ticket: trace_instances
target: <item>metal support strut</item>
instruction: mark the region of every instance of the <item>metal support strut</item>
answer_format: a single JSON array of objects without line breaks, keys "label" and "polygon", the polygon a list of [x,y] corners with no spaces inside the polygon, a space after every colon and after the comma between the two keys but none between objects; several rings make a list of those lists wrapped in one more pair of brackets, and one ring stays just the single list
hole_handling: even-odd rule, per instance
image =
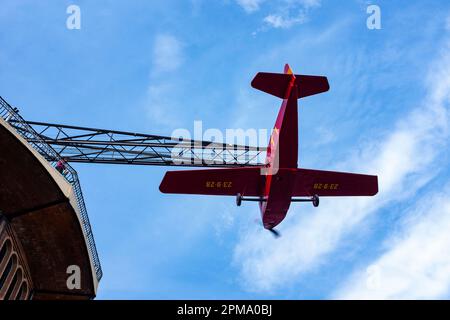
[{"label": "metal support strut", "polygon": [[237,206],[241,206],[243,200],[244,201],[263,202],[268,201],[265,198],[261,197],[243,197],[239,192],[236,196],[236,202]]},{"label": "metal support strut", "polygon": [[[241,206],[242,202],[242,201],[246,201],[261,202],[267,201],[265,198],[261,197],[244,197],[239,192],[236,196],[236,202],[237,206]],[[314,207],[318,207],[320,202],[319,197],[318,195],[315,195],[310,198],[293,198],[292,197],[291,202],[312,202],[312,203]]]},{"label": "metal support strut", "polygon": [[310,198],[293,198],[292,197],[291,202],[312,202],[312,203],[314,207],[318,207],[320,202],[319,200],[319,196],[317,195],[315,195]]}]

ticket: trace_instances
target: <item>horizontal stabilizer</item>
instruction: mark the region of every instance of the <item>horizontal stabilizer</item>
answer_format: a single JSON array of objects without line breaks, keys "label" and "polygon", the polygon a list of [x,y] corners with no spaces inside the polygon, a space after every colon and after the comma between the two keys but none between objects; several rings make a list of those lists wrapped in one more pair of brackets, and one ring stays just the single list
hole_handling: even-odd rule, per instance
[{"label": "horizontal stabilizer", "polygon": [[323,76],[299,75],[295,75],[296,79],[296,83],[298,90],[298,98],[301,98],[326,92],[330,89],[327,77]]},{"label": "horizontal stabilizer", "polygon": [[260,190],[264,184],[264,177],[260,172],[260,168],[255,167],[251,168],[214,169],[198,170],[171,171],[167,172],[164,177],[159,188],[161,192],[165,193],[186,194],[215,195],[226,195],[235,196],[239,193],[246,196],[259,196]]},{"label": "horizontal stabilizer", "polygon": [[[288,86],[292,78],[291,74],[272,73],[260,72],[254,77],[251,83],[252,87],[254,88],[283,99],[287,98],[286,95]],[[297,86],[298,94],[298,98],[301,98],[325,92],[330,89],[327,77],[321,76],[299,75],[295,75],[295,85]]]},{"label": "horizontal stabilizer", "polygon": [[372,196],[378,193],[378,180],[377,176],[350,173],[305,169],[297,169],[295,185],[293,192],[293,196],[311,196],[315,195],[322,196]]},{"label": "horizontal stabilizer", "polygon": [[272,73],[258,72],[254,78],[251,83],[252,87],[254,88],[283,99],[285,98],[287,88],[292,77],[292,75],[286,74],[276,73]]}]

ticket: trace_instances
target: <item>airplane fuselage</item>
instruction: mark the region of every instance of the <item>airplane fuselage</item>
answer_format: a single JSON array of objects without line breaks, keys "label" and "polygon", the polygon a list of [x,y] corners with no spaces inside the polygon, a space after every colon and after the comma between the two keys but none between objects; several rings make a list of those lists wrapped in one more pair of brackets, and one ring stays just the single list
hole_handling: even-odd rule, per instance
[{"label": "airplane fuselage", "polygon": [[295,172],[289,169],[281,169],[274,175],[266,175],[264,196],[260,203],[260,207],[263,224],[266,229],[272,229],[285,219],[291,203],[291,195],[294,187],[295,179]]},{"label": "airplane fuselage", "polygon": [[285,73],[289,74],[291,78],[286,90],[285,97],[280,108],[270,140],[267,153],[266,162],[268,166],[265,173],[265,182],[262,201],[260,203],[260,207],[263,224],[266,229],[272,229],[277,225],[285,218],[290,206],[295,180],[295,175],[297,167],[298,149],[298,120],[297,89],[295,83],[295,78],[290,69],[285,69]]}]

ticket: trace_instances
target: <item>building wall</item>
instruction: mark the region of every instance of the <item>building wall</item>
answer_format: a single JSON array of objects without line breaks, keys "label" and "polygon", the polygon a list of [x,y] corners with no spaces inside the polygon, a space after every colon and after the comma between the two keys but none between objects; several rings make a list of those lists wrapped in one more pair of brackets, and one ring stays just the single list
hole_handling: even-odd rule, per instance
[{"label": "building wall", "polygon": [[[93,257],[87,243],[87,235],[83,229],[84,221],[80,213],[72,186],[63,175],[58,172],[22,137],[11,126],[0,117],[0,214],[3,216],[1,220],[1,245],[5,240],[5,258],[2,258],[0,274],[5,274],[0,294],[0,299],[18,296],[15,285],[10,291],[13,282],[17,283],[20,278],[28,281],[27,293],[25,297],[35,300],[44,299],[94,299],[98,283],[93,263]],[[68,270],[73,267],[78,268],[71,278]],[[69,279],[78,279],[76,286],[69,285]]]},{"label": "building wall", "polygon": [[0,214],[0,300],[28,300],[32,298],[33,289],[27,262],[20,243],[5,217]]}]

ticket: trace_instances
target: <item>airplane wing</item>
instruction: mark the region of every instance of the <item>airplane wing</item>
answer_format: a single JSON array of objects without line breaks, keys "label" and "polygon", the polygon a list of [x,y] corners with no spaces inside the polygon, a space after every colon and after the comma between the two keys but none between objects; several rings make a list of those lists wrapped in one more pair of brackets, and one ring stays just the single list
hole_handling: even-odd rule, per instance
[{"label": "airplane wing", "polygon": [[250,168],[211,169],[199,170],[169,171],[165,174],[159,188],[162,193],[188,194],[211,195],[226,195],[235,196],[239,193],[246,196],[259,196],[260,192],[264,185],[265,176],[260,174],[260,168],[256,167]]},{"label": "airplane wing", "polygon": [[372,196],[378,193],[378,180],[377,176],[350,173],[304,169],[297,169],[295,184],[292,196],[311,196],[315,195],[322,196]]}]

